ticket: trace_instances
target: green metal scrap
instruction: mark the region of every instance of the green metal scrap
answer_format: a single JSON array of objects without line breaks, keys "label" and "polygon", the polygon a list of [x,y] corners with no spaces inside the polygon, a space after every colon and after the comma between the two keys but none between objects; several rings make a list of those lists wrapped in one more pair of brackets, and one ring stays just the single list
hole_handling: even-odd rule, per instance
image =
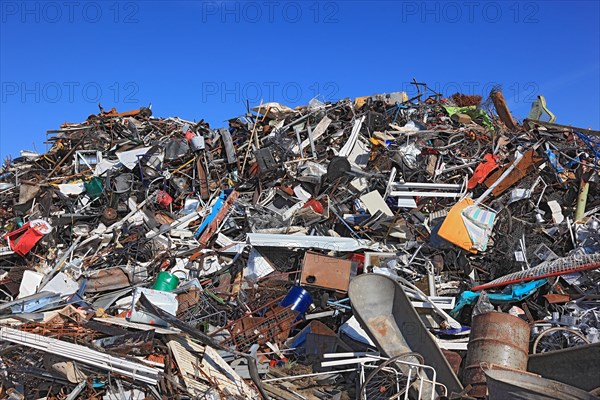
[{"label": "green metal scrap", "polygon": [[446,111],[450,117],[455,114],[459,113],[468,115],[475,121],[480,121],[482,125],[490,129],[494,129],[492,122],[486,112],[481,109],[474,106],[457,107],[453,106],[442,106]]}]

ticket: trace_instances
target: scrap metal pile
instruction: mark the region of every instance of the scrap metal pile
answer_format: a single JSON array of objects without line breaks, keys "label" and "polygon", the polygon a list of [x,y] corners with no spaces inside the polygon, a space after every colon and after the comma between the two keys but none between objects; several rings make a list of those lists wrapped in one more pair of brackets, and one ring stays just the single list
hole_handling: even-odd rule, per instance
[{"label": "scrap metal pile", "polygon": [[486,98],[458,94],[446,98],[415,82],[419,93],[413,98],[399,92],[324,103],[314,99],[306,106],[293,109],[277,103],[261,104],[216,130],[206,122],[154,117],[150,108],[121,112],[103,109],[80,123],[67,123],[49,133],[46,154],[27,151],[3,163],[0,178],[0,399],[340,399],[529,398],[594,398],[600,387],[600,175],[600,132],[556,124],[541,95],[527,119],[519,124],[512,116],[499,89]]}]

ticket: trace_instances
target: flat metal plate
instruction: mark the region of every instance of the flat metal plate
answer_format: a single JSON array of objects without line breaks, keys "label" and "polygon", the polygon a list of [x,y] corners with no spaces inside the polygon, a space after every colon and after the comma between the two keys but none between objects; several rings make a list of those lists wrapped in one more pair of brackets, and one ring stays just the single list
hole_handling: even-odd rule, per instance
[{"label": "flat metal plate", "polygon": [[342,292],[347,292],[350,279],[352,265],[351,261],[324,256],[313,252],[306,252],[304,259],[301,277],[301,284],[331,289]]}]

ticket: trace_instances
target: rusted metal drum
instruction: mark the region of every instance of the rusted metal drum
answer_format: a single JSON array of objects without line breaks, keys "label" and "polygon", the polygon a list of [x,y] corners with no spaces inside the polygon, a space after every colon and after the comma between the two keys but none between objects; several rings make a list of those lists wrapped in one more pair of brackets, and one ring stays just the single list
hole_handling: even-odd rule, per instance
[{"label": "rusted metal drum", "polygon": [[465,365],[463,372],[463,382],[465,386],[471,384],[473,388],[469,391],[470,396],[482,398],[486,396],[487,391],[485,374],[480,366],[482,362],[504,366],[512,369],[526,371],[527,367],[530,330],[528,323],[519,318],[506,313],[496,312],[489,312],[475,316],[473,320]]}]

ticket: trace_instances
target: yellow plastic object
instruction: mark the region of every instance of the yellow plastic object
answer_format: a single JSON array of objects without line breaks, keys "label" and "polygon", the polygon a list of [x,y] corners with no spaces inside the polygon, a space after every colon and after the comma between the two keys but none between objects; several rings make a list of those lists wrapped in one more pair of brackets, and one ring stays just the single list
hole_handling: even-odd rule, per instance
[{"label": "yellow plastic object", "polygon": [[363,96],[355,98],[354,103],[354,104],[356,108],[360,108],[366,102],[369,97],[370,96]]},{"label": "yellow plastic object", "polygon": [[474,201],[470,198],[464,198],[452,207],[441,226],[438,232],[439,236],[463,249],[475,254],[478,252],[472,248],[472,242],[462,218],[462,210],[469,206],[473,205]]},{"label": "yellow plastic object", "polygon": [[361,96],[354,99],[354,105],[357,109],[364,105],[369,98],[371,98],[384,101],[388,106],[392,106],[399,101],[400,103],[408,101],[408,95],[404,92],[393,92],[391,93],[383,94],[379,94],[371,96]]}]

